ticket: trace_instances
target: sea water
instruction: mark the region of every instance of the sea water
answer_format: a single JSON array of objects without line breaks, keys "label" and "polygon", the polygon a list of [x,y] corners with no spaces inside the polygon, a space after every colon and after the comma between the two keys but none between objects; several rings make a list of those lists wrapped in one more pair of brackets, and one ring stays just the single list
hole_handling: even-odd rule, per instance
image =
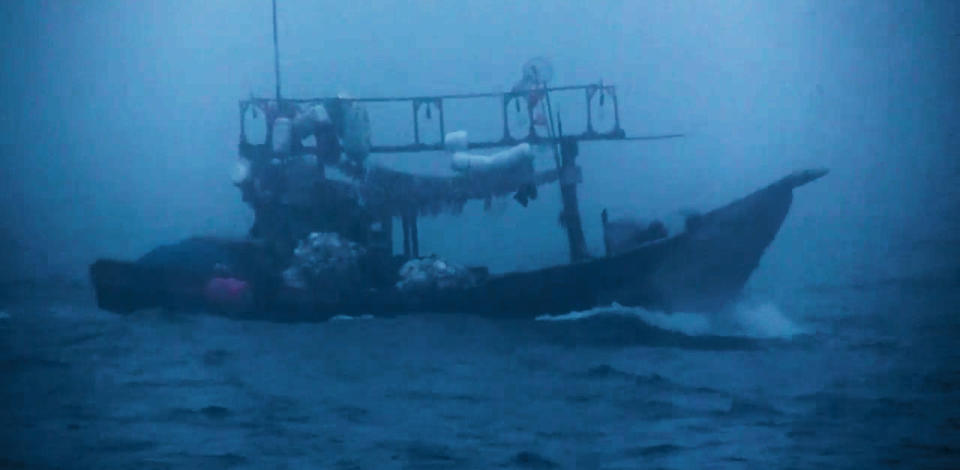
[{"label": "sea water", "polygon": [[953,309],[960,297],[947,277],[898,279],[879,283],[806,287],[773,301],[747,299],[724,312],[670,314],[615,305],[531,321],[494,321],[466,315],[415,315],[397,318],[369,316],[317,324],[279,324],[239,321],[182,312],[147,311],[125,317],[96,310],[86,290],[7,285],[0,320],[0,365],[3,376],[0,439],[5,445],[0,463],[5,468],[857,468],[897,467],[952,468],[960,452],[960,355],[956,347],[960,323]]}]

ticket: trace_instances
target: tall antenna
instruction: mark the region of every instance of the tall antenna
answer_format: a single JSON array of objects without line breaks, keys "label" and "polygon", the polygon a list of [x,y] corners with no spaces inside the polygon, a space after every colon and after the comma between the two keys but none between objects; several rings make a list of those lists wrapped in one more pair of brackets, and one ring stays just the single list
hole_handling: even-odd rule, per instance
[{"label": "tall antenna", "polygon": [[276,0],[272,0],[273,16],[273,37],[275,70],[276,94],[277,105],[280,106],[281,94],[281,86],[280,75],[279,58],[278,41]]}]

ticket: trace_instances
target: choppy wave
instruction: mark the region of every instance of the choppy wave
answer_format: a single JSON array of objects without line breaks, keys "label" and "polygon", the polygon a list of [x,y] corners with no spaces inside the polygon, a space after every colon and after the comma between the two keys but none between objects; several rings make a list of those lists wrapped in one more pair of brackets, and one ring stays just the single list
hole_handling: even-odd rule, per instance
[{"label": "choppy wave", "polygon": [[[333,468],[651,468],[714,462],[717,468],[772,467],[789,460],[798,468],[840,467],[873,468],[890,464],[938,468],[956,468],[960,419],[955,405],[960,386],[953,346],[957,333],[952,289],[931,300],[928,291],[896,291],[877,285],[874,292],[808,293],[791,303],[744,302],[723,312],[674,314],[615,305],[530,321],[484,319],[469,315],[416,315],[314,325],[253,322],[154,310],[126,316],[101,313],[86,296],[72,304],[61,297],[0,305],[12,317],[0,321],[0,374],[7,378],[0,390],[4,427],[0,431],[0,467],[157,468],[229,468],[284,465],[296,460]],[[886,310],[874,306],[890,297],[898,302]],[[803,312],[803,322],[796,321],[790,312]]]}]

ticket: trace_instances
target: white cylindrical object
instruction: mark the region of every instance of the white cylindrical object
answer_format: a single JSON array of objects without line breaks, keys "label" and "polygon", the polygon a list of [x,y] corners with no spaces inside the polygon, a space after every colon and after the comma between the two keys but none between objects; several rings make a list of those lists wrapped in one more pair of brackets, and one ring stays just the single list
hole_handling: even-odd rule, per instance
[{"label": "white cylindrical object", "polygon": [[355,160],[362,161],[369,154],[371,145],[371,137],[369,116],[365,108],[356,103],[352,103],[346,107],[343,118],[344,122],[342,140],[343,148],[346,154]]},{"label": "white cylindrical object", "polygon": [[467,131],[463,130],[447,133],[444,139],[444,142],[446,150],[452,152],[461,152],[468,149],[468,136]]},{"label": "white cylindrical object", "polygon": [[236,164],[234,168],[231,176],[232,180],[235,185],[239,185],[245,182],[249,178],[250,172],[250,165],[249,161],[241,157]]},{"label": "white cylindrical object", "polygon": [[290,152],[292,136],[292,124],[289,118],[280,117],[275,120],[273,126],[272,145],[273,153],[285,155]]},{"label": "white cylindrical object", "polygon": [[266,141],[268,130],[267,128],[268,124],[265,115],[256,105],[251,105],[245,109],[243,116],[243,135],[246,143],[253,145],[263,145]]},{"label": "white cylindrical object", "polygon": [[298,139],[302,139],[312,134],[316,129],[322,125],[329,125],[331,121],[325,108],[321,105],[313,105],[299,113],[293,122],[293,130]]},{"label": "white cylindrical object", "polygon": [[452,158],[451,166],[454,171],[464,173],[468,172],[485,173],[510,169],[518,166],[526,162],[532,161],[534,156],[528,143],[522,143],[511,148],[494,154],[489,156],[472,154],[464,152],[455,152]]}]

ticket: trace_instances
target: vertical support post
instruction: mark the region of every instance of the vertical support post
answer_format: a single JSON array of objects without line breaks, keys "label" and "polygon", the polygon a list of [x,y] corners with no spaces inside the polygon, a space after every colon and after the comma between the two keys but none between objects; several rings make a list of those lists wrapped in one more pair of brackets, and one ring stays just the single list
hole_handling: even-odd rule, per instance
[{"label": "vertical support post", "polygon": [[595,133],[592,122],[592,97],[594,93],[592,92],[592,88],[588,87],[585,91],[586,102],[587,118],[587,128],[586,130],[587,134],[592,135]]},{"label": "vertical support post", "polygon": [[411,231],[408,217],[405,215],[401,215],[401,222],[403,238],[403,255],[405,259],[409,259],[411,256]]},{"label": "vertical support post", "polygon": [[382,218],[381,222],[382,226],[382,235],[383,237],[382,241],[385,253],[387,257],[393,257],[393,220],[391,216],[387,216]]},{"label": "vertical support post", "polygon": [[411,242],[412,254],[414,258],[419,258],[419,244],[418,223],[417,214],[410,215],[411,237]]},{"label": "vertical support post", "polygon": [[610,90],[610,96],[611,96],[614,108],[615,126],[614,132],[618,135],[622,137],[624,133],[620,125],[620,120],[618,102],[617,96],[614,88],[611,85]]},{"label": "vertical support post", "polygon": [[575,162],[578,154],[578,142],[572,138],[563,138],[560,143],[561,153],[561,164],[559,176],[559,181],[563,206],[561,217],[567,232],[570,252],[571,262],[575,263],[588,258],[586,246],[579,209],[576,186],[579,181],[579,176]]},{"label": "vertical support post", "polygon": [[411,212],[401,216],[403,230],[404,250],[404,258],[419,257],[419,238],[417,220],[417,216],[415,212]]},{"label": "vertical support post", "polygon": [[414,141],[415,145],[420,146],[419,129],[419,108],[421,104],[419,100],[414,100],[412,103],[413,112],[414,134]]},{"label": "vertical support post", "polygon": [[502,142],[508,142],[512,138],[510,135],[508,125],[508,108],[510,100],[510,95],[506,93],[503,97],[502,119],[503,125],[503,133]]},{"label": "vertical support post", "polygon": [[392,257],[393,253],[393,242],[392,217],[387,216],[378,218],[369,226],[367,246],[370,251],[374,251],[387,258]]},{"label": "vertical support post", "polygon": [[443,148],[446,135],[445,128],[445,119],[443,103],[442,98],[437,98],[435,102],[438,109],[439,118],[440,136],[440,140],[439,144],[441,149]]},{"label": "vertical support post", "polygon": [[[534,120],[534,115],[535,107],[531,107],[530,104],[531,101],[528,94],[527,103],[527,109],[529,126],[527,139],[531,139],[537,137],[536,132]],[[549,113],[552,111],[548,110],[547,112]],[[552,127],[551,130],[552,133]]]}]

